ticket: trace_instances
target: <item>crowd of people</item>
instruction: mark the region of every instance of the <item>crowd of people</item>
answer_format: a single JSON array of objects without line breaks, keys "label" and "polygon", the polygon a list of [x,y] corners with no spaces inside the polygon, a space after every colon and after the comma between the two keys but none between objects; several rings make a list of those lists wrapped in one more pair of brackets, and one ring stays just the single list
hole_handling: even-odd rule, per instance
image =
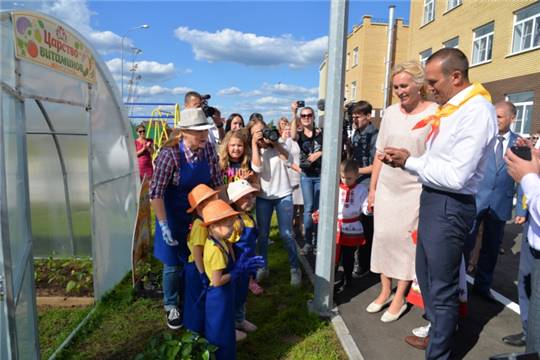
[{"label": "crowd of people", "polygon": [[[468,81],[468,58],[458,49],[441,49],[430,57],[424,67],[414,60],[396,65],[391,75],[393,92],[399,101],[385,110],[379,129],[371,122],[372,106],[366,101],[355,102],[350,111],[352,130],[348,133],[339,175],[336,267],[343,265],[343,278],[336,283],[335,293],[350,287],[354,280],[371,272],[380,274],[381,285],[379,295],[365,308],[370,314],[385,310],[380,319],[383,323],[397,321],[407,309],[407,297],[412,285],[417,283],[428,324],[413,331],[405,340],[409,345],[425,350],[427,359],[448,359],[451,353],[451,342],[457,323],[464,264],[475,270],[474,292],[487,301],[494,301],[490,289],[506,223],[512,216],[512,203],[517,183],[521,183],[515,221],[525,225],[519,272],[519,290],[523,333],[505,337],[503,341],[535,351],[540,350],[540,253],[538,208],[539,154],[529,141],[520,138],[509,129],[517,110],[512,103],[504,101],[492,105],[489,93],[481,84]],[[246,124],[240,114],[233,112],[226,121],[216,109],[210,124],[201,106],[203,98],[194,91],[186,95],[179,128],[174,129],[152,164],[152,143],[146,138],[144,125],[137,126],[136,147],[142,176],[151,177],[150,198],[156,218],[154,254],[163,264],[164,305],[168,326],[174,330],[183,326],[201,334],[218,347],[217,359],[235,359],[235,343],[258,328],[246,319],[246,296],[249,291],[258,296],[263,293],[263,280],[269,276],[268,251],[271,220],[275,210],[281,240],[288,254],[291,286],[299,286],[303,280],[298,257],[316,251],[319,197],[322,166],[324,129],[318,126],[315,111],[298,100],[291,104],[292,117],[277,120],[277,129],[268,126],[260,113],[252,113]],[[304,246],[297,252],[297,237],[302,237]]]}]

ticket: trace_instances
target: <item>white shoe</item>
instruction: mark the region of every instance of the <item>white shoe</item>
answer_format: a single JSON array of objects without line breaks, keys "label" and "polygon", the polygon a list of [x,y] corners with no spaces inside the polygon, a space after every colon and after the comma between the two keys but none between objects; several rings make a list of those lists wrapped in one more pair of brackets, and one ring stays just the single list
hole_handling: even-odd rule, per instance
[{"label": "white shoe", "polygon": [[376,301],[371,302],[366,309],[367,312],[370,313],[376,313],[380,311],[393,300],[394,296],[394,294],[391,294],[388,298],[383,304],[378,304],[374,302]]},{"label": "white shoe", "polygon": [[291,280],[290,282],[291,286],[300,286],[302,282],[302,273],[300,269],[301,268],[294,268],[290,270],[291,274]]},{"label": "white shoe", "polygon": [[259,268],[257,271],[256,277],[256,281],[259,282],[260,282],[264,279],[268,277],[269,273],[269,272],[268,268]]},{"label": "white shoe", "polygon": [[236,325],[236,329],[247,333],[256,331],[257,330],[257,326],[250,322],[246,320],[245,320],[240,323]]},{"label": "white shoe", "polygon": [[398,320],[401,316],[407,309],[407,303],[404,303],[397,314],[393,314],[388,311],[388,310],[384,312],[381,318],[381,321],[385,323],[393,322],[394,321]]},{"label": "white shoe", "polygon": [[236,342],[239,342],[245,340],[247,338],[247,334],[241,331],[237,330],[236,331]]},{"label": "white shoe", "polygon": [[431,323],[426,324],[428,325],[418,327],[413,329],[412,332],[415,336],[423,338],[428,336],[429,331],[431,324]]}]

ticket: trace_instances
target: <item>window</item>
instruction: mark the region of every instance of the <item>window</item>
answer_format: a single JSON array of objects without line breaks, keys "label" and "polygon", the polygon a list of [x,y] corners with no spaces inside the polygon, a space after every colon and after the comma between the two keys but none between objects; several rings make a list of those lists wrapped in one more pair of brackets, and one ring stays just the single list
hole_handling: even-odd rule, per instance
[{"label": "window", "polygon": [[349,69],[350,53],[347,53],[346,60],[346,67],[347,71]]},{"label": "window", "polygon": [[435,0],[424,0],[424,10],[423,23],[421,24],[426,24],[434,20],[434,14]]},{"label": "window", "polygon": [[422,51],[419,55],[420,59],[419,59],[422,65],[426,65],[425,64],[427,60],[431,55],[432,54],[432,50],[430,47],[429,49]]},{"label": "window", "polygon": [[359,65],[358,64],[358,48],[355,48],[353,51],[353,66]]},{"label": "window", "polygon": [[462,0],[447,0],[447,11],[448,11],[456,7],[462,3]]},{"label": "window", "polygon": [[447,41],[443,42],[443,47],[446,48],[458,48],[459,44],[459,37],[457,36]]},{"label": "window", "polygon": [[474,30],[473,47],[472,65],[488,62],[492,59],[493,35],[494,29],[494,23],[492,22]]},{"label": "window", "polygon": [[356,91],[357,85],[356,81],[353,81],[351,85],[351,100],[354,101],[356,100]]},{"label": "window", "polygon": [[512,130],[520,134],[525,135],[530,134],[531,130],[532,114],[534,93],[531,91],[524,92],[510,94],[507,94],[507,101],[511,102],[515,105],[517,110],[516,119],[512,126]]},{"label": "window", "polygon": [[349,97],[349,87],[347,84],[345,87],[345,96],[344,94],[345,99],[348,99]]},{"label": "window", "polygon": [[513,30],[513,36],[512,53],[514,53],[530,49],[540,47],[540,2],[536,2],[536,3],[526,8],[519,11],[515,14],[515,22]]}]

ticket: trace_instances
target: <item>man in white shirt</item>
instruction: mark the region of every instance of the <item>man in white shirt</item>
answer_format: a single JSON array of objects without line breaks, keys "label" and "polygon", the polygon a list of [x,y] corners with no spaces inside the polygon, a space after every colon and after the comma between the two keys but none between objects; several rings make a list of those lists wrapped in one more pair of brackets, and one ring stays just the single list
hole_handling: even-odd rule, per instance
[{"label": "man in white shirt", "polygon": [[426,346],[426,359],[449,359],[451,354],[451,341],[458,321],[459,270],[465,241],[472,227],[476,212],[474,195],[482,178],[489,153],[493,148],[497,127],[496,116],[489,93],[479,84],[471,84],[468,78],[468,59],[459,49],[445,48],[434,53],[426,62],[426,76],[427,90],[432,93],[440,108],[435,115],[420,121],[413,129],[431,125],[432,130],[427,139],[427,151],[420,157],[412,157],[406,149],[386,148],[381,156],[382,162],[395,167],[401,167],[417,175],[423,186],[420,202],[420,208],[416,257],[416,272],[428,319],[431,323],[428,338],[406,337],[406,342],[415,347]]},{"label": "man in white shirt", "polygon": [[507,164],[509,174],[515,181],[520,183],[526,199],[529,213],[529,226],[527,236],[528,243],[533,257],[531,287],[531,291],[528,315],[528,325],[526,343],[526,348],[527,352],[540,352],[540,176],[540,151],[537,149],[531,149],[533,154],[532,161],[526,161],[514,154],[511,150],[507,150],[505,160]]}]

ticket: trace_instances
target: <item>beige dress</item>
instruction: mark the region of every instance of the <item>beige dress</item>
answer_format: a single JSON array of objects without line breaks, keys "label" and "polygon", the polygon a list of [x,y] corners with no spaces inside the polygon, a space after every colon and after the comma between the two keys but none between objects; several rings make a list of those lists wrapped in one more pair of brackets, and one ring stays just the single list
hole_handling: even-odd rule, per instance
[{"label": "beige dress", "polygon": [[[371,272],[382,273],[388,277],[403,280],[413,280],[415,273],[415,247],[411,238],[411,232],[418,227],[419,206],[421,187],[417,177],[404,170],[383,164],[379,176],[375,194],[374,213],[374,232],[371,263]],[[399,103],[387,108],[384,114],[377,139],[376,145],[377,151],[383,151],[385,147],[406,148],[414,158],[420,156],[425,152],[425,140],[430,128],[429,126],[421,129],[412,130],[413,126],[423,118],[434,113],[437,108],[436,104],[429,105],[423,112],[412,115],[407,115],[401,112]]]}]

